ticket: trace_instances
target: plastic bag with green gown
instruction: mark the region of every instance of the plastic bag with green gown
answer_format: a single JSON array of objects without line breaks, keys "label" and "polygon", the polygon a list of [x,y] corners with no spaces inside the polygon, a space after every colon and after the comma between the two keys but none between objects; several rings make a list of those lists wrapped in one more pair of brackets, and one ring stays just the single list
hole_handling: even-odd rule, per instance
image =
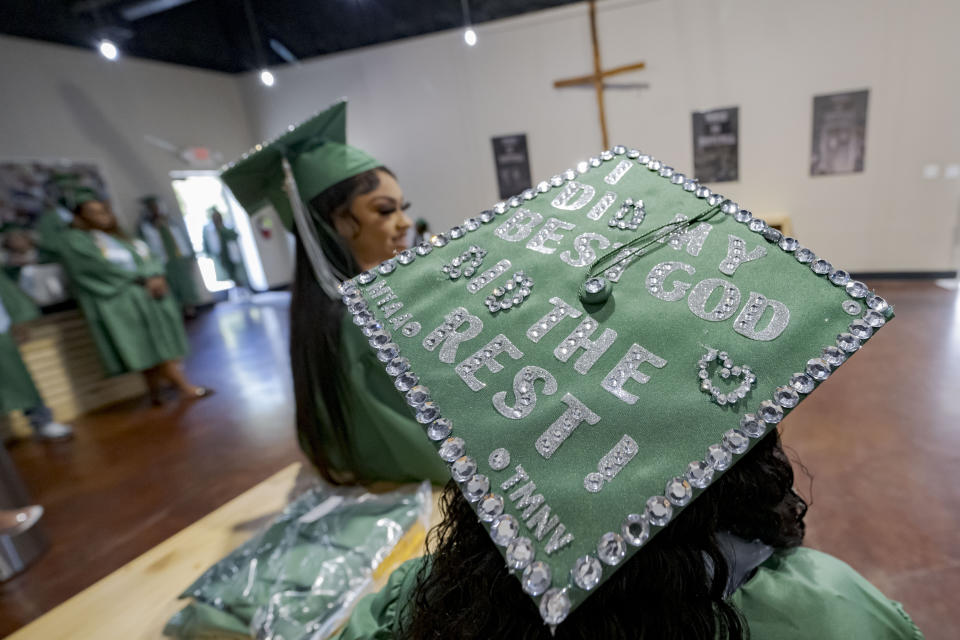
[{"label": "plastic bag with green gown", "polygon": [[213,637],[248,637],[293,640],[326,637],[341,624],[360,595],[372,584],[374,570],[418,519],[426,526],[432,503],[429,485],[425,483],[382,494],[372,494],[361,488],[315,487],[294,500],[268,528],[209,569],[180,596],[194,600],[169,621],[163,634],[184,640]]}]

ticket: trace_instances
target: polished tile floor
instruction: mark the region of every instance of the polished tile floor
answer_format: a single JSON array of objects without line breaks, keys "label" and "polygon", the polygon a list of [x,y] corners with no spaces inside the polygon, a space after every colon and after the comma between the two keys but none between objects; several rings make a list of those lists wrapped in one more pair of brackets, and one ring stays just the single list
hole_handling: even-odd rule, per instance
[{"label": "polished tile floor", "polygon": [[957,291],[942,288],[931,282],[905,281],[869,282],[896,307],[897,318],[870,340],[869,347],[841,367],[831,381],[795,410],[783,425],[783,439],[811,475],[805,481],[798,470],[797,488],[811,501],[806,544],[838,556],[866,576],[888,596],[901,602],[930,640],[960,639],[960,480],[960,298]]},{"label": "polished tile floor", "polygon": [[[186,365],[194,380],[217,388],[215,397],[189,404],[153,408],[144,401],[132,401],[79,419],[75,441],[61,445],[19,443],[10,451],[36,499],[48,508],[43,524],[53,543],[51,550],[26,573],[0,586],[0,637],[8,634],[301,456],[295,443],[287,353],[287,296],[267,293],[252,304],[222,304],[189,325],[194,350]],[[960,300],[956,292],[922,281],[877,281],[869,283],[896,305],[897,319],[871,340],[871,345],[837,372],[834,379],[795,411],[783,426],[784,442],[810,475],[798,471],[798,489],[812,502],[808,517],[808,545],[836,554],[865,575],[889,596],[902,602],[930,640],[960,638],[960,497]]]}]

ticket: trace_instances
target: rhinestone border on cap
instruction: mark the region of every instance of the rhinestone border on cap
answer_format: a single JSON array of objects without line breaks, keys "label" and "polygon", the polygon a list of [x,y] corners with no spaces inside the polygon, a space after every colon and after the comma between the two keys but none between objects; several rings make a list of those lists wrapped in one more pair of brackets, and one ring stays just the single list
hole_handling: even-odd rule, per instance
[{"label": "rhinestone border on cap", "polygon": [[[853,318],[848,331],[838,335],[835,344],[824,347],[852,355],[892,314],[892,307],[861,282],[852,280],[848,272],[822,260],[792,237],[764,233],[772,228],[764,220],[691,178],[687,178],[662,162],[635,149],[626,150],[618,145],[538,184],[536,188],[498,203],[447,232],[435,235],[430,241],[413,248],[414,256],[407,251],[341,284],[340,292],[354,317],[371,313],[357,284],[367,286],[379,276],[389,277],[397,268],[412,264],[416,257],[428,256],[433,250],[462,239],[475,229],[527,201],[549,196],[550,191],[564,186],[581,175],[603,168],[605,162],[626,157],[698,199],[720,205],[723,212],[810,268],[811,272],[844,290],[850,302],[864,301],[867,309],[863,316]],[[803,373],[796,373],[787,384],[777,388],[778,397],[760,401],[758,409],[740,414],[738,428],[728,427],[719,442],[708,447],[710,455],[692,462],[667,484],[681,483],[691,488],[692,498],[710,485],[716,471],[722,472],[749,449],[749,443],[765,434],[767,424],[776,425],[791,408],[793,397],[787,389],[806,396],[836,368],[823,360],[823,349],[803,365],[808,372],[811,366],[819,378]],[[627,518],[641,518],[649,529],[666,527],[672,519],[675,506],[664,494],[649,496],[640,509],[641,515],[628,513]],[[553,610],[546,606],[547,597],[565,599],[570,589],[577,588],[571,569],[566,575],[566,583],[549,589],[539,596],[539,608],[546,624],[555,625],[563,621],[571,607],[562,607],[559,617],[547,619]],[[490,529],[507,515],[502,496],[490,493],[473,502],[479,518]],[[449,465],[466,454],[467,447],[461,438],[449,435],[454,427],[433,402],[429,402],[429,416],[418,412],[417,417],[426,429],[436,421],[443,421],[447,437],[434,443],[439,447],[451,439],[461,443],[458,456],[446,461]],[[481,505],[492,505],[490,513],[480,511]],[[409,367],[390,377],[395,378],[407,372]],[[461,491],[466,491],[467,480],[461,484]],[[393,338],[384,329],[388,342]],[[397,357],[387,363],[388,370]]]}]

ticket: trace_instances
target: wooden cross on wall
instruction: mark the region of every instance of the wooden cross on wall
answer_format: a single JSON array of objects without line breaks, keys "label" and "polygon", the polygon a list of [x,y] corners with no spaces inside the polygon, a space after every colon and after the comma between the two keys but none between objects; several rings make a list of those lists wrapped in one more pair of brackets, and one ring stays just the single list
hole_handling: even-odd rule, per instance
[{"label": "wooden cross on wall", "polygon": [[644,62],[625,65],[604,71],[602,68],[596,24],[596,0],[588,0],[593,57],[594,74],[558,80],[554,82],[554,88],[561,88],[575,86],[593,85],[595,89],[604,149],[610,148],[608,137],[605,109],[604,94],[605,84],[604,79],[627,72],[642,70],[645,66]]}]

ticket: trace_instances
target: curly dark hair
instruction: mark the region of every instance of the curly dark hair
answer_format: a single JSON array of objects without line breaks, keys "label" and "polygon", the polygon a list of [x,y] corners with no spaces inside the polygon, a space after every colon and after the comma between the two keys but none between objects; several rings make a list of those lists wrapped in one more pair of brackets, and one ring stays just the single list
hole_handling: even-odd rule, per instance
[{"label": "curly dark hair", "polygon": [[[419,572],[415,592],[407,607],[400,637],[416,640],[459,638],[463,640],[482,639],[564,640],[673,639],[747,638],[749,631],[739,612],[723,598],[730,570],[716,540],[716,533],[726,531],[748,540],[758,539],[777,549],[799,547],[804,535],[805,501],[793,491],[794,472],[775,432],[761,439],[734,467],[715,480],[702,496],[685,508],[669,526],[655,536],[555,630],[555,637],[543,623],[534,602],[522,592],[518,579],[509,574],[502,557],[456,484],[452,482],[445,487],[442,502],[444,520],[432,532],[428,547],[433,556],[432,565],[424,564]],[[705,558],[709,558],[714,568],[711,575]]]}]

